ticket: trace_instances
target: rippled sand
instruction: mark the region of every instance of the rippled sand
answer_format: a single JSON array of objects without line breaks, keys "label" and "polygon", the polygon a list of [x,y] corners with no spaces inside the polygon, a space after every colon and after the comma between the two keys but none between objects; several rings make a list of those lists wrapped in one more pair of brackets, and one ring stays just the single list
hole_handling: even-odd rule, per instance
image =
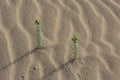
[{"label": "rippled sand", "polygon": [[[0,0],[0,80],[120,80],[120,23],[120,0]],[[42,28],[42,43],[43,49],[36,49],[36,31],[34,23],[36,19],[40,20]],[[74,34],[78,35],[80,39],[78,47],[79,59],[73,62],[72,57],[72,42],[71,40]]]}]

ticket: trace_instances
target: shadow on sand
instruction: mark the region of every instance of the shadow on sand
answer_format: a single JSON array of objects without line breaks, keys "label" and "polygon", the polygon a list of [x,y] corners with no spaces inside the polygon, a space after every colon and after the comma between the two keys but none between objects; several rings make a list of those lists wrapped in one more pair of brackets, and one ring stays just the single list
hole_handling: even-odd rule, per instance
[{"label": "shadow on sand", "polygon": [[[74,59],[70,59],[69,61],[63,64],[61,63],[58,68],[54,69],[45,75],[40,78],[40,80],[43,80],[49,76],[53,74],[59,70],[64,69],[66,70],[66,66],[67,68],[68,64],[72,64],[75,60]],[[73,75],[72,72],[71,75]]]},{"label": "shadow on sand", "polygon": [[22,60],[22,59],[27,57],[31,54],[37,51],[38,50],[43,50],[45,48],[43,47],[41,48],[35,48],[30,51],[25,53],[25,54],[21,56],[17,59],[12,62],[10,62],[10,63],[6,65],[1,68],[0,67],[0,72],[5,69],[13,65],[14,64],[15,64]]},{"label": "shadow on sand", "polygon": [[[14,64],[18,63],[18,62],[27,57],[31,54],[32,54],[38,50],[43,50],[45,48],[43,47],[41,48],[35,48],[30,51],[25,53],[25,54],[21,56],[17,59],[15,61],[11,62],[10,63],[6,65],[1,68],[0,67],[0,72],[6,69]],[[40,79],[44,79],[56,72],[61,69],[63,69],[69,64],[74,62],[74,59],[70,59],[69,61],[63,64],[61,63],[58,68],[54,69],[45,75],[40,78]]]}]

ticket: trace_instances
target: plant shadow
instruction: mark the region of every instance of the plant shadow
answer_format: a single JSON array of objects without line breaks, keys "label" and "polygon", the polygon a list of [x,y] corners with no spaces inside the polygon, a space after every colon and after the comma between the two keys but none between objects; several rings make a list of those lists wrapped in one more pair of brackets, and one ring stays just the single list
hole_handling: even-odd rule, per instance
[{"label": "plant shadow", "polygon": [[10,62],[10,63],[6,65],[1,68],[0,69],[1,72],[3,70],[6,69],[14,64],[18,63],[18,62],[27,57],[31,54],[37,51],[38,50],[42,50],[46,47],[36,48],[38,47],[35,48],[28,52],[24,53],[25,54],[21,56],[12,62]]},{"label": "plant shadow", "polygon": [[[1,68],[0,67],[0,72],[6,69],[14,64],[18,63],[19,62],[23,59],[26,58],[31,54],[32,54],[38,50],[42,50],[46,48],[44,47],[40,48],[35,48],[28,52],[24,53],[25,54],[21,56],[17,59],[12,62],[10,62],[10,63],[6,65]],[[74,59],[70,59],[69,61],[63,64],[63,63],[60,64],[58,68],[54,69],[45,75],[40,78],[40,79],[44,79],[56,72],[61,69],[63,69],[69,64],[75,63],[74,62],[75,60]]]},{"label": "plant shadow", "polygon": [[69,65],[67,64],[71,64],[74,63],[75,60],[74,59],[70,59],[69,61],[63,64],[61,63],[58,68],[54,69],[45,75],[40,78],[40,80],[43,80],[49,76],[53,74],[59,70],[63,69],[67,66]]}]

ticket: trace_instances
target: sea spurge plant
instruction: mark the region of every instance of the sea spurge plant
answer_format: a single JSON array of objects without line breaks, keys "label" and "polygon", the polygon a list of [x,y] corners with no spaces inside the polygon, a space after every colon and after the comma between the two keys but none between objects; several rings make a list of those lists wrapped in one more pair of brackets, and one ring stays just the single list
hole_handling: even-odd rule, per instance
[{"label": "sea spurge plant", "polygon": [[39,21],[37,20],[35,20],[36,30],[37,43],[37,48],[41,48],[41,26]]},{"label": "sea spurge plant", "polygon": [[73,45],[73,58],[75,61],[78,57],[78,53],[77,48],[79,39],[75,34],[72,39]]}]

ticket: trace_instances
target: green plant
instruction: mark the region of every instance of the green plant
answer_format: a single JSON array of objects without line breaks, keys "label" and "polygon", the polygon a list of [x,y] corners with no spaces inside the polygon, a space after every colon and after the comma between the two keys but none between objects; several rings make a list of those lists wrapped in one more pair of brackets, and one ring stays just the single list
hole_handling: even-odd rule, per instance
[{"label": "green plant", "polygon": [[75,61],[78,57],[78,54],[77,47],[79,39],[75,34],[72,39],[73,45],[73,57]]},{"label": "green plant", "polygon": [[37,43],[37,48],[41,48],[41,26],[39,21],[37,20],[35,20],[36,30]]}]

